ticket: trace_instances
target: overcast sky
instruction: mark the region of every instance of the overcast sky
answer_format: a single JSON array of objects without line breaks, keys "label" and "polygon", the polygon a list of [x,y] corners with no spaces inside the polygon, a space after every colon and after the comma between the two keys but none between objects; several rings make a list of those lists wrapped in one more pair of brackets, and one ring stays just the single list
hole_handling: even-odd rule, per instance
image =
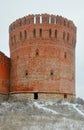
[{"label": "overcast sky", "polygon": [[74,21],[74,23],[77,27],[77,35],[76,52],[76,91],[77,97],[80,97],[84,99],[84,56],[83,58],[84,50],[84,15],[84,0],[0,0],[0,51],[3,51],[7,56],[11,55],[9,53],[9,36],[8,34],[9,30],[8,30],[11,23],[17,19],[29,14],[48,13],[50,14],[61,15],[73,21]]}]

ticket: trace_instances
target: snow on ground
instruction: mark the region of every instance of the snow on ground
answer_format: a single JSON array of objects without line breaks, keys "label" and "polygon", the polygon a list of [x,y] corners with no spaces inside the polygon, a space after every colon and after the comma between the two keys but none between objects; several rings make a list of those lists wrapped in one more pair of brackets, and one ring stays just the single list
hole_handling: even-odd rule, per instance
[{"label": "snow on ground", "polygon": [[64,105],[68,105],[69,107],[72,106],[80,115],[84,116],[84,113],[76,107],[81,105],[76,104],[68,103],[70,102],[65,102]]},{"label": "snow on ground", "polygon": [[84,113],[82,111],[81,113],[81,109],[80,111],[77,107],[76,108],[77,104],[74,104],[72,105],[75,110],[80,114],[83,116],[84,116]]},{"label": "snow on ground", "polygon": [[38,109],[42,109],[46,112],[49,112],[53,114],[57,114],[59,113],[51,109],[44,107],[46,105],[42,104],[37,103],[39,102],[34,102],[34,106],[38,108]]},{"label": "snow on ground", "polygon": [[83,114],[84,109],[84,105],[82,103],[81,105],[76,103],[63,102],[51,101],[44,101],[36,100],[38,101],[30,100],[25,100],[21,101],[6,101],[0,102],[0,130],[84,130],[84,112]]}]

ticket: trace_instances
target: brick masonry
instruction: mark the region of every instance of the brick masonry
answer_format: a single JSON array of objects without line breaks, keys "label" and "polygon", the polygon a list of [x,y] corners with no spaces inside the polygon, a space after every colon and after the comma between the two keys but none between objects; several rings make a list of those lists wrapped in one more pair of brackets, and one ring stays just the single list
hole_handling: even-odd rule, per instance
[{"label": "brick masonry", "polygon": [[73,22],[61,16],[58,16],[46,14],[41,14],[43,15],[37,14],[39,15],[29,15],[22,18],[18,19],[10,25],[9,30],[9,36],[10,56],[11,61],[10,68],[10,93],[20,93],[25,92],[32,93],[36,92],[39,93],[39,98],[41,97],[40,94],[43,93],[47,95],[57,94],[64,95],[62,96],[66,98],[69,96],[67,95],[75,96],[75,56],[76,36],[76,28]]},{"label": "brick masonry", "polygon": [[3,94],[7,94],[9,90],[9,87],[10,83],[9,85],[10,71],[10,59],[1,52],[0,53],[0,93]]}]

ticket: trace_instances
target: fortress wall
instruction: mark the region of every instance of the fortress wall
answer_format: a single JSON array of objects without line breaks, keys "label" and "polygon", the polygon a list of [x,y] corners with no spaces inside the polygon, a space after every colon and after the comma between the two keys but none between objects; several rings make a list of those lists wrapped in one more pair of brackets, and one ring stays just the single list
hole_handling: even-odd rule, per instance
[{"label": "fortress wall", "polygon": [[4,94],[7,93],[8,93],[9,89],[10,81],[9,83],[10,75],[10,59],[1,52],[0,53],[0,93]]}]

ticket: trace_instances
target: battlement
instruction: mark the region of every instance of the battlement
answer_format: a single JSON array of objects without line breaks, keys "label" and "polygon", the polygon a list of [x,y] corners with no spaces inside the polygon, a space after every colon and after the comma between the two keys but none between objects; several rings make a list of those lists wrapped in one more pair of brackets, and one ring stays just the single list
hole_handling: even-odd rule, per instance
[{"label": "battlement", "polygon": [[15,49],[13,48],[18,48],[18,44],[16,43],[21,43],[25,41],[30,41],[29,43],[31,43],[31,39],[32,40],[38,39],[41,40],[49,40],[54,41],[55,44],[63,44],[63,43],[68,47],[74,48],[76,43],[76,27],[73,22],[67,19],[57,15],[58,16],[46,14],[39,15],[41,14],[37,14],[35,15],[29,15],[25,17],[18,19],[10,25],[9,30],[9,40],[10,38],[9,42],[11,50]]},{"label": "battlement", "polygon": [[72,21],[65,18],[61,16],[56,15],[42,14],[38,14],[34,15],[29,15],[22,18],[17,19],[16,21],[11,24],[9,28],[9,32],[14,30],[20,27],[25,25],[36,24],[53,24],[57,26],[58,25],[60,25],[71,29],[75,31],[76,33],[76,28],[73,22]]}]

